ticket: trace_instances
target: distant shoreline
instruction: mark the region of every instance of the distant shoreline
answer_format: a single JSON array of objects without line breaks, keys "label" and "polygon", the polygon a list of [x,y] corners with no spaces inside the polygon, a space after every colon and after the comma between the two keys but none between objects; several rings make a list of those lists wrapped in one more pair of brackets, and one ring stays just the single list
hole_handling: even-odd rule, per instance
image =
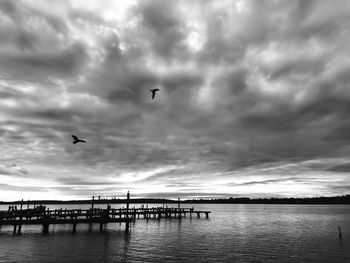
[{"label": "distant shoreline", "polygon": [[[241,198],[214,199],[201,199],[181,200],[180,203],[203,204],[316,204],[350,204],[350,195],[343,195],[345,196],[324,197],[302,198],[259,198],[253,199],[245,197]],[[23,200],[23,204],[91,204],[93,200],[88,200]],[[133,198],[135,199],[130,199],[130,203],[137,203],[146,204],[153,203],[157,204],[174,203],[178,203],[178,200],[163,199],[155,198]],[[93,202],[95,204],[125,204],[127,199],[94,199]],[[16,201],[0,201],[0,205],[20,204],[21,200]]]}]

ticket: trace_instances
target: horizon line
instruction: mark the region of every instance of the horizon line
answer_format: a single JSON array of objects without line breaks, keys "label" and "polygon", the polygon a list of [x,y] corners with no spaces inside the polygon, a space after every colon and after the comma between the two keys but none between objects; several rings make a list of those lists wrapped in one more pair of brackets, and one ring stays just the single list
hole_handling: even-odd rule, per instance
[{"label": "horizon line", "polygon": [[[350,198],[350,194],[344,194],[346,195],[325,196],[303,197],[261,197],[253,198],[245,196],[239,197],[214,198],[206,197],[201,197],[190,199],[173,198],[151,197],[138,197],[130,198],[130,200],[152,200],[167,201],[174,202],[181,201],[179,202],[194,201],[218,201],[223,200],[221,201],[240,200],[254,201],[257,200],[283,200],[298,199],[302,200],[313,199],[321,199],[326,198],[324,199],[345,198]],[[19,200],[5,201],[0,200],[0,203],[19,203],[24,202],[22,203],[33,202],[48,202],[46,201],[53,202],[88,202],[95,201],[93,202],[106,201],[120,201],[127,200],[127,198],[111,197],[112,198],[78,199],[31,199],[24,200],[24,199]]]}]

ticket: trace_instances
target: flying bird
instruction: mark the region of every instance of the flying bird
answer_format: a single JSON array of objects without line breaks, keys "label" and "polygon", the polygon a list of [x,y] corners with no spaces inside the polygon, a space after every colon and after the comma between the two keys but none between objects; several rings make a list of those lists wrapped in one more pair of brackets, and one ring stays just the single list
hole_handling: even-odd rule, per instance
[{"label": "flying bird", "polygon": [[78,138],[77,136],[73,135],[72,136],[73,140],[73,144],[80,143],[78,142],[84,143],[88,143],[86,141]]},{"label": "flying bird", "polygon": [[150,90],[151,93],[152,91],[152,101],[154,99],[157,91],[161,91],[157,88],[155,89]]}]

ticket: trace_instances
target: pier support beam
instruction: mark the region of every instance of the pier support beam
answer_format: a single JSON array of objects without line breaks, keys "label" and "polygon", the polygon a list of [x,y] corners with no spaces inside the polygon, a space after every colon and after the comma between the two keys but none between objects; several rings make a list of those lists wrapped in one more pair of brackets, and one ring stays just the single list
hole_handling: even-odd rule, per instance
[{"label": "pier support beam", "polygon": [[44,225],[43,223],[43,232],[44,234],[48,234],[49,232],[49,224],[45,223]]},{"label": "pier support beam", "polygon": [[15,236],[16,233],[17,225],[14,225],[13,233]]},{"label": "pier support beam", "polygon": [[127,194],[127,198],[126,202],[127,200],[126,207],[127,211],[126,212],[128,218],[129,216],[128,217],[129,212],[129,208],[130,198],[130,194],[128,190]]},{"label": "pier support beam", "polygon": [[75,233],[76,233],[76,225],[78,224],[74,223],[73,226],[72,232]]}]

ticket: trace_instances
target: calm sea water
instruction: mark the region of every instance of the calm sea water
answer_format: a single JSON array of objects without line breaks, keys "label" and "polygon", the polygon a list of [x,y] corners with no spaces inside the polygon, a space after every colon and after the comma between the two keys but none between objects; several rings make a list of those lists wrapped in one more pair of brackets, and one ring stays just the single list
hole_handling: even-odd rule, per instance
[{"label": "calm sea water", "polygon": [[[89,232],[86,225],[78,225],[76,234],[71,233],[72,225],[50,226],[50,235],[41,234],[41,226],[24,226],[21,235],[12,235],[12,228],[3,226],[0,235],[0,262],[345,262],[350,262],[350,205],[250,205],[231,204],[217,205],[199,204],[191,205],[186,204],[182,207],[193,207],[199,210],[211,210],[210,219],[201,218],[165,219],[136,220],[128,234],[124,232],[125,226],[117,224],[108,224],[106,232],[99,233],[99,225],[94,226],[93,232]],[[338,235],[338,225],[342,230],[342,243]],[[83,208],[88,206],[76,206],[65,207]]]}]

